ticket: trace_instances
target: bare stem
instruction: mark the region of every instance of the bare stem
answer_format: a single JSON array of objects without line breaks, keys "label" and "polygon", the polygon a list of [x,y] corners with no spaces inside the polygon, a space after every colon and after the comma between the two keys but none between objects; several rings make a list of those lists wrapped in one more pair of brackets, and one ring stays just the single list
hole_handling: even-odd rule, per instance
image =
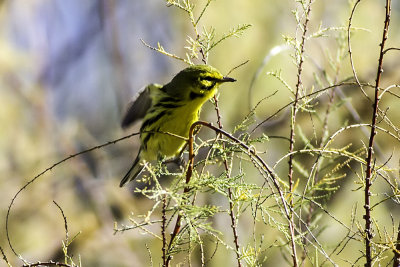
[{"label": "bare stem", "polygon": [[[251,157],[262,169],[266,174],[270,177],[274,187],[275,187],[278,192],[279,197],[282,203],[286,219],[290,219],[290,209],[291,209],[288,205],[282,190],[279,184],[278,178],[276,175],[264,160],[257,154],[255,150],[250,147],[243,142],[224,130],[214,126],[210,123],[202,121],[197,121],[192,125],[191,129],[196,127],[200,125],[205,126],[224,136],[228,138],[243,148],[247,155]],[[289,224],[290,230],[294,232],[294,225]],[[189,134],[189,142],[191,141],[193,142],[193,137]],[[193,163],[190,164],[188,170],[193,167]],[[189,158],[191,156],[189,153]],[[189,147],[191,146],[190,142]]]},{"label": "bare stem", "polygon": [[3,258],[2,259],[6,262],[9,267],[12,267],[8,260],[6,255],[2,247],[0,245],[0,253],[2,254]]},{"label": "bare stem", "polygon": [[[274,186],[278,190],[279,197],[282,203],[286,219],[290,220],[290,211],[291,209],[288,205],[282,190],[281,190],[278,179],[275,174],[272,170],[254,150],[240,140],[230,134],[222,129],[214,126],[210,123],[202,121],[197,121],[191,125],[189,132],[189,136],[188,140],[189,146],[189,159],[188,168],[186,174],[186,185],[187,185],[184,189],[184,193],[188,193],[190,190],[189,184],[192,174],[194,166],[193,138],[194,130],[199,126],[205,126],[213,130],[217,133],[222,135],[228,138],[243,148],[250,157],[256,161],[262,169],[271,179]],[[173,244],[174,240],[180,231],[182,215],[179,214],[169,243],[168,250],[169,251]],[[289,223],[289,230],[294,233],[294,225]],[[170,254],[167,258],[166,266],[169,266],[170,259],[172,259]]]},{"label": "bare stem", "polygon": [[163,195],[162,204],[163,202],[162,213],[162,224],[161,228],[162,240],[163,245],[162,246],[162,253],[163,267],[165,267],[167,262],[166,253],[166,248],[167,244],[166,235],[165,230],[166,232],[166,224],[167,220],[166,215],[166,197],[167,196]]},{"label": "bare stem", "polygon": [[400,223],[399,221],[398,232],[397,239],[397,243],[396,247],[394,251],[393,267],[396,267],[400,266]]},{"label": "bare stem", "polygon": [[[236,257],[238,265],[238,267],[241,267],[240,254],[240,248],[238,238],[236,220],[234,212],[234,208],[232,191],[230,187],[228,188],[229,208],[229,214],[231,221],[231,226],[233,234],[234,240]],[[215,107],[216,112],[217,116],[217,121],[219,129],[222,129],[223,125],[222,127],[220,112],[216,95],[214,95]],[[224,166],[228,177],[229,179],[230,173],[228,163],[226,159],[224,159]],[[223,143],[223,150],[225,147],[225,143]],[[217,137],[221,134],[218,134],[217,136]]]},{"label": "bare stem", "polygon": [[[290,129],[290,136],[289,153],[290,153],[288,164],[289,169],[288,172],[289,192],[292,194],[294,181],[293,180],[293,154],[291,154],[294,150],[295,136],[295,131],[296,117],[298,109],[299,93],[302,86],[302,78],[301,78],[303,67],[304,59],[304,55],[306,36],[311,8],[312,1],[310,0],[305,15],[305,20],[302,26],[302,34],[299,54],[297,55],[299,58],[296,87],[295,92],[295,97],[292,109]],[[296,245],[294,240],[295,238],[294,227],[294,221],[293,212],[290,212],[289,230],[291,237],[291,246],[292,252],[293,266],[298,266],[297,259]],[[290,206],[293,207],[293,195],[290,196]]]},{"label": "bare stem", "polygon": [[56,266],[69,267],[73,267],[73,266],[68,264],[57,262],[51,261],[47,261],[49,262],[40,262],[29,264],[25,264],[21,266],[23,267],[27,267],[44,266]]},{"label": "bare stem", "polygon": [[[190,187],[188,185],[190,182],[192,175],[194,164],[193,138],[195,129],[198,125],[199,124],[193,123],[190,128],[189,133],[188,145],[189,155],[189,159],[188,168],[186,174],[186,185],[184,189],[184,194],[188,193],[190,191]],[[178,213],[177,220],[173,231],[171,235],[170,241],[167,250],[169,255],[166,259],[165,266],[168,267],[172,257],[169,253],[173,243],[176,237],[180,231],[181,226],[182,214]]]},{"label": "bare stem", "polygon": [[386,0],[386,4],[385,9],[386,9],[382,40],[380,44],[380,52],[379,56],[376,80],[375,87],[375,95],[374,99],[371,125],[371,129],[368,148],[368,154],[366,160],[366,175],[365,179],[364,202],[365,216],[364,214],[365,224],[365,249],[366,261],[365,266],[368,267],[372,266],[371,241],[373,237],[372,228],[371,212],[370,201],[372,181],[372,172],[374,163],[373,156],[373,152],[374,140],[376,133],[376,126],[378,113],[379,93],[379,88],[381,77],[383,71],[382,69],[385,43],[387,39],[390,20],[391,8],[391,0]]},{"label": "bare stem", "polygon": [[[71,155],[55,163],[37,175],[29,181],[22,187],[18,191],[14,196],[11,201],[8,207],[6,217],[6,234],[8,243],[13,253],[22,260],[24,261],[21,256],[17,253],[12,244],[10,236],[9,223],[10,216],[12,207],[15,201],[21,192],[25,190],[28,186],[32,184],[46,173],[50,171],[56,167],[76,157],[104,147],[113,144],[117,143],[121,141],[129,138],[136,135],[138,135],[141,133],[136,132],[118,139],[110,141],[94,147],[87,149]],[[59,263],[51,263],[54,265]],[[30,266],[35,266],[34,264]]]}]

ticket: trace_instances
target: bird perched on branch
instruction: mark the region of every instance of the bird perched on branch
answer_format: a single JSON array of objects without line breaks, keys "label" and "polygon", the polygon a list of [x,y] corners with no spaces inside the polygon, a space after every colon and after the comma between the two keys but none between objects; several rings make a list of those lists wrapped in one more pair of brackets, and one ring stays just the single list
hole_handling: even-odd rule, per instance
[{"label": "bird perched on branch", "polygon": [[163,86],[158,84],[151,84],[144,88],[130,104],[122,121],[122,127],[125,128],[139,119],[144,118],[140,131],[140,138],[141,144],[138,154],[131,167],[120,183],[121,187],[138,176],[144,168],[143,161],[147,162],[157,160],[177,157],[180,153],[184,146],[188,137],[190,128],[193,123],[198,120],[201,108],[205,102],[214,96],[219,86],[223,83],[237,81],[229,77],[225,77],[216,69],[208,65],[193,65],[181,71],[167,84]]}]

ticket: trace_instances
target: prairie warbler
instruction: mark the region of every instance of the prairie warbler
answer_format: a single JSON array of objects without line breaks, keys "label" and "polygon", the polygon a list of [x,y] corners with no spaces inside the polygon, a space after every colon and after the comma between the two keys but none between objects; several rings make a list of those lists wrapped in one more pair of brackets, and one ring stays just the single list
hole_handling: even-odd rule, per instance
[{"label": "prairie warbler", "polygon": [[198,120],[200,111],[203,104],[215,94],[220,84],[227,82],[233,82],[237,80],[229,77],[225,77],[216,69],[208,65],[193,65],[179,72],[170,82],[163,86],[158,84],[151,84],[144,88],[130,104],[124,117],[122,123],[123,129],[139,119],[144,118],[140,131],[140,138],[141,144],[138,154],[131,167],[120,183],[121,187],[128,182],[135,179],[141,172],[144,169],[143,162],[172,158],[178,156],[183,148],[188,137],[190,128],[193,123]]}]

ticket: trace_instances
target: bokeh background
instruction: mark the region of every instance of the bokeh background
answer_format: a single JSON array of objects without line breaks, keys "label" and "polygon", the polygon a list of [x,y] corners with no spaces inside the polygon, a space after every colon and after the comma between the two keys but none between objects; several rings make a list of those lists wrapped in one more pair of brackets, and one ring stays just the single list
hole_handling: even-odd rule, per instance
[{"label": "bokeh background", "polygon": [[[140,38],[156,47],[158,41],[169,51],[184,57],[187,35],[194,36],[189,20],[181,10],[166,6],[165,2],[158,0],[141,1],[137,0],[2,0],[0,6],[0,243],[11,263],[20,266],[21,262],[13,255],[6,241],[5,220],[8,206],[16,192],[33,177],[59,160],[80,151],[126,135],[139,129],[139,124],[126,131],[120,129],[121,116],[129,100],[142,87],[151,82],[165,83],[186,65],[149,49],[141,43]],[[114,221],[127,224],[131,211],[144,212],[152,205],[132,194],[133,186],[120,189],[118,185],[135,155],[138,147],[138,137],[132,138],[75,158],[51,170],[22,192],[16,200],[10,216],[10,237],[16,251],[29,261],[62,260],[61,242],[65,237],[63,218],[53,200],[61,206],[67,218],[70,237],[81,232],[69,249],[71,254],[82,259],[83,266],[147,266],[151,264],[145,244],[153,238],[136,231],[113,235]],[[267,71],[281,70],[282,77],[294,87],[296,80],[296,68],[292,61],[293,49],[287,49],[272,57],[267,57],[274,46],[285,44],[283,36],[296,36],[299,32],[291,10],[299,7],[294,1],[284,0],[220,0],[212,2],[203,19],[204,27],[214,26],[219,37],[237,24],[253,24],[241,37],[228,39],[211,52],[209,63],[225,73],[245,60],[250,62],[231,73],[239,81],[221,90],[220,103],[223,125],[228,132],[249,113],[249,108],[262,98],[279,91],[256,110],[260,121],[290,101],[290,95],[278,80],[266,75]],[[363,81],[374,82],[384,15],[384,0],[361,2],[352,25],[363,29],[356,32],[352,39],[354,56],[357,72]],[[314,74],[318,68],[329,70],[329,56],[335,57],[341,30],[327,32],[328,36],[306,45],[306,55],[313,59],[306,62],[303,80],[308,87],[314,84]],[[320,24],[324,27],[347,27],[351,6],[347,0],[316,0],[313,6],[309,32],[316,31]],[[352,193],[355,178],[348,178],[342,185],[343,190],[333,197],[330,206],[334,215],[348,219],[349,208],[358,200],[361,209],[361,192]],[[400,82],[400,53],[394,52],[386,58],[383,86]],[[377,138],[392,167],[398,169],[399,155],[399,144],[385,138]],[[394,0],[389,46],[400,45],[399,2]],[[358,95],[355,99],[350,91],[345,97],[358,110],[362,120],[369,122],[369,104]],[[287,142],[271,141],[269,151],[275,151],[267,161],[272,164],[288,150]],[[263,130],[265,134],[288,136],[288,121],[280,121]],[[383,103],[384,107],[389,107],[388,116],[399,126],[399,99],[393,98]],[[332,121],[332,132],[345,122],[355,120],[344,107]],[[265,266],[277,266],[283,262],[281,252],[278,248],[275,253],[269,253]],[[381,220],[390,222],[389,209],[398,223],[399,218],[398,205],[385,207]],[[342,81],[352,75],[348,57],[344,61],[337,79]],[[202,119],[212,121],[217,120],[212,106],[209,102],[203,110]],[[366,137],[361,134],[348,136],[354,141],[344,140],[340,142],[368,143]],[[324,240],[329,240],[338,230],[328,225]],[[252,91],[249,95],[250,84],[257,71],[261,71],[254,83]],[[225,259],[222,253],[209,266],[219,266],[217,260]],[[160,251],[153,250],[156,266]],[[246,234],[246,225],[239,224],[239,230]],[[234,257],[226,255],[226,261],[234,263]],[[207,1],[192,1],[201,6]]]}]

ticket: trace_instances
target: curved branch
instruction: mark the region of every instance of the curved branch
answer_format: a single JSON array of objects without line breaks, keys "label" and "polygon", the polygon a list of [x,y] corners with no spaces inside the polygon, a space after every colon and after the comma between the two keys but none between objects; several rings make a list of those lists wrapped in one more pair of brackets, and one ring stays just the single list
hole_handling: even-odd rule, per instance
[{"label": "curved branch", "polygon": [[[56,167],[76,157],[89,152],[102,148],[109,145],[114,144],[131,137],[140,134],[137,132],[131,134],[115,140],[110,141],[100,145],[87,149],[71,155],[55,163],[37,175],[29,181],[22,187],[18,191],[14,196],[11,201],[8,207],[6,217],[6,231],[7,241],[13,253],[24,262],[25,261],[16,251],[12,244],[10,236],[9,223],[9,219],[11,211],[12,206],[13,206],[16,199],[22,191],[26,189],[30,185],[36,181],[39,178]],[[57,263],[51,263],[54,265]],[[30,266],[35,266],[34,264]],[[58,265],[61,266],[63,265]]]}]

